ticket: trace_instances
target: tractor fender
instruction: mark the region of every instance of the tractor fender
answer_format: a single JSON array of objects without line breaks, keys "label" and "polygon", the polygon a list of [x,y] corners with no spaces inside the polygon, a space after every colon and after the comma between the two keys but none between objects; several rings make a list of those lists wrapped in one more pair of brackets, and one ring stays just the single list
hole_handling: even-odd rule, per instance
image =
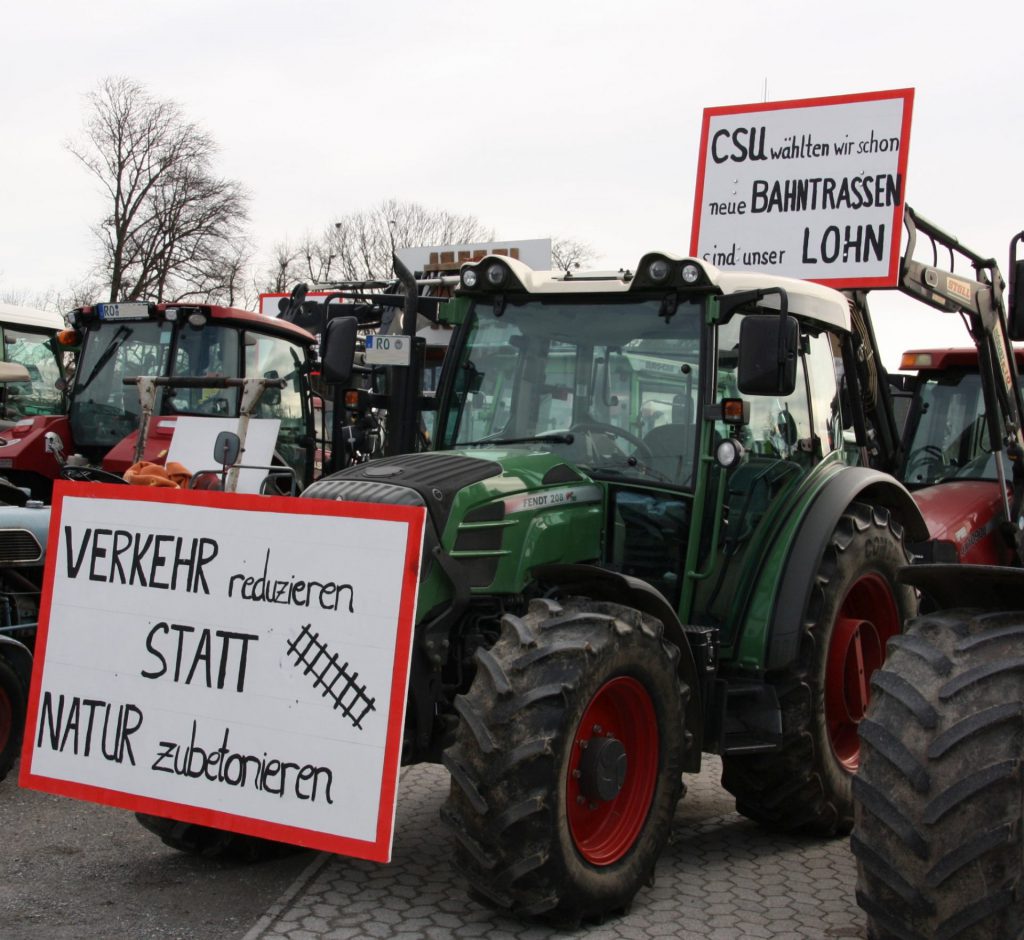
[{"label": "tractor fender", "polygon": [[6,659],[21,681],[26,692],[30,685],[32,669],[32,655],[30,651],[24,644],[10,637],[0,635],[0,657]]},{"label": "tractor fender", "polygon": [[[546,586],[558,588],[564,592],[627,605],[657,618],[662,622],[666,636],[679,650],[680,654],[677,671],[682,681],[689,685],[690,695],[685,720],[686,730],[693,735],[694,743],[703,742],[704,712],[707,704],[701,700],[702,678],[699,674],[685,631],[676,611],[662,593],[642,579],[588,564],[547,564],[531,568],[532,577]],[[689,754],[700,754],[700,746],[689,749]]]},{"label": "tractor fender", "polygon": [[807,604],[822,554],[843,512],[854,500],[886,508],[902,526],[907,542],[925,542],[929,536],[927,524],[908,490],[896,479],[883,472],[863,467],[849,467],[829,479],[811,503],[793,539],[777,595],[770,627],[765,665],[768,671],[783,669],[796,659],[802,632],[802,616]]},{"label": "tractor fender", "polygon": [[991,565],[955,564],[915,564],[899,570],[898,579],[924,592],[937,609],[970,608],[995,612],[1024,611],[1024,569]]}]

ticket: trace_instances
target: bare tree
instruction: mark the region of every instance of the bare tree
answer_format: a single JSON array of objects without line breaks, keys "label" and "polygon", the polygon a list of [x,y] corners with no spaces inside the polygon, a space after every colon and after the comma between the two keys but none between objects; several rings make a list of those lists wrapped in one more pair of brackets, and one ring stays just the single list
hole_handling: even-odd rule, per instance
[{"label": "bare tree", "polygon": [[404,202],[391,198],[370,209],[355,212],[343,217],[325,232],[315,259],[321,270],[330,273],[320,279],[347,280],[388,279],[392,276],[392,254],[395,248],[415,246],[462,244],[494,240],[494,233],[473,216],[457,215],[447,211],[429,209],[416,203]]},{"label": "bare tree", "polygon": [[145,298],[154,300],[220,299],[232,293],[248,197],[239,183],[214,176],[210,170],[216,147],[212,137],[185,117],[176,102],[154,99],[140,83],[124,77],[107,78],[87,98],[91,112],[85,123],[84,139],[66,146],[99,181],[110,202],[110,213],[94,229],[102,247],[102,270],[111,301]]},{"label": "bare tree", "polygon": [[273,259],[263,275],[261,288],[262,292],[279,293],[287,291],[298,281],[302,278],[301,269],[299,265],[300,251],[294,248],[286,241],[276,243],[273,249]]},{"label": "bare tree", "polygon": [[556,237],[552,239],[552,264],[554,269],[566,272],[579,268],[591,262],[598,256],[591,244],[568,238]]}]

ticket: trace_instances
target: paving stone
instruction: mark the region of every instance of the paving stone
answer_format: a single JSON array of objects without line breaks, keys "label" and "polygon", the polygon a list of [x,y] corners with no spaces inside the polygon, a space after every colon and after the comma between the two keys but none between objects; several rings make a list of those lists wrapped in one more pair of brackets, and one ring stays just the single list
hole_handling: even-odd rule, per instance
[{"label": "paving stone", "polygon": [[659,940],[834,940],[864,937],[864,919],[854,900],[856,870],[847,839],[822,840],[768,832],[736,813],[732,798],[720,787],[720,761],[706,757],[702,773],[687,779],[688,791],[676,814],[670,840],[658,864],[656,887],[640,890],[628,914],[572,932],[520,922],[470,899],[451,862],[451,841],[438,815],[448,790],[447,774],[439,767],[419,766],[402,770],[392,863],[386,866],[339,857],[325,857],[323,868],[283,901],[272,921],[244,940],[353,940],[372,937],[387,940]]}]

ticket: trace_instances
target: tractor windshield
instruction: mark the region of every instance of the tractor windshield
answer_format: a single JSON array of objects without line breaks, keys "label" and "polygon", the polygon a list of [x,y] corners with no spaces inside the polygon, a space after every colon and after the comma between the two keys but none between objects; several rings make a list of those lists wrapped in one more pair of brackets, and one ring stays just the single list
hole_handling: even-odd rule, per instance
[{"label": "tractor windshield", "polygon": [[[174,376],[240,376],[242,337],[238,330],[208,322],[201,327],[156,320],[136,321],[97,321],[90,326],[84,338],[69,413],[76,444],[86,452],[90,449],[109,449],[138,427],[141,411],[137,386],[124,384],[125,378]],[[161,390],[156,413],[178,413],[236,415],[238,391],[220,388],[180,390],[171,387]]]},{"label": "tractor windshield", "polygon": [[25,366],[29,374],[29,381],[24,383],[8,383],[4,395],[4,419],[15,419],[37,415],[50,415],[63,413],[64,407],[64,397],[57,384],[63,376],[61,359],[51,332],[43,332],[3,326],[4,360]]},{"label": "tractor windshield", "polygon": [[696,440],[696,413],[702,304],[682,301],[672,317],[662,316],[661,299],[641,296],[578,298],[510,299],[500,311],[484,300],[473,305],[466,343],[459,356],[443,438],[443,447],[526,447],[559,453],[591,473],[687,485],[692,480]]},{"label": "tractor windshield", "polygon": [[[986,410],[979,373],[975,370],[948,369],[921,377],[907,430],[905,467],[902,479],[909,485],[928,485],[951,479],[998,479],[995,458],[990,448],[986,424]],[[1007,477],[1011,476],[1011,466],[1004,456],[1004,468]]]}]

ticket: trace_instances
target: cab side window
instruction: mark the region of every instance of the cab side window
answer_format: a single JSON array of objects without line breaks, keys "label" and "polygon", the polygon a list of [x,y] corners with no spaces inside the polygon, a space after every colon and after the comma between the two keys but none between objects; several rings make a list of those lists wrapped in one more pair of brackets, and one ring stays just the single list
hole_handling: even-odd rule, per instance
[{"label": "cab side window", "polygon": [[277,449],[288,464],[300,472],[305,456],[306,415],[304,414],[301,377],[303,358],[298,348],[292,343],[280,338],[249,333],[246,338],[245,373],[247,378],[284,379],[284,388],[266,388],[253,411],[253,418],[277,418],[281,421]]},{"label": "cab side window", "polygon": [[840,409],[840,398],[836,367],[837,354],[834,350],[831,336],[827,332],[808,338],[806,357],[815,451],[822,456],[842,447],[842,417]]},{"label": "cab side window", "polygon": [[[742,442],[752,456],[792,461],[807,465],[814,463],[821,450],[816,447],[812,427],[808,374],[808,343],[804,339],[797,365],[796,383],[793,392],[787,396],[746,396],[750,411],[749,421],[742,433]],[[736,385],[736,374],[741,315],[737,315],[724,324],[719,333],[719,362],[717,394],[719,398],[740,397]],[[723,437],[729,436],[730,430],[725,424],[718,424],[715,431]]]}]

